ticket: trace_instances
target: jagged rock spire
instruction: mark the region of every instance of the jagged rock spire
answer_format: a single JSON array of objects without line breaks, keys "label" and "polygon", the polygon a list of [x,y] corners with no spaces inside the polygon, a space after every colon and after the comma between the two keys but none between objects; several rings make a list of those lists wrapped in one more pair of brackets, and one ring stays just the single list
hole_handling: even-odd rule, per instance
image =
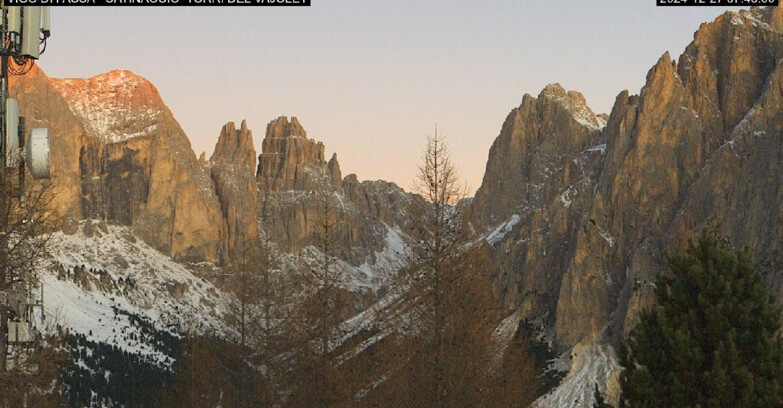
[{"label": "jagged rock spire", "polygon": [[210,159],[211,163],[224,162],[230,162],[240,166],[244,169],[248,169],[251,175],[256,167],[256,154],[253,143],[253,137],[252,133],[248,128],[245,120],[243,120],[239,129],[236,129],[234,122],[228,122],[222,129],[215,147],[214,153]]},{"label": "jagged rock spire", "polygon": [[325,162],[324,144],[306,137],[307,133],[294,116],[289,123],[288,117],[282,116],[268,123],[266,136],[262,145],[262,153],[259,157],[257,177],[262,189],[268,188],[272,191],[303,190],[320,190],[326,187],[332,188],[341,186],[339,165],[335,154],[329,163]]}]

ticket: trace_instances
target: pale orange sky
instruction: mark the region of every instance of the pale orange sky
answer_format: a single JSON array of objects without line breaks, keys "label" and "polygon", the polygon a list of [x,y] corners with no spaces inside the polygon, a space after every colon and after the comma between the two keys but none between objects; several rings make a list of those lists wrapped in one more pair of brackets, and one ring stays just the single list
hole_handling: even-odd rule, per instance
[{"label": "pale orange sky", "polygon": [[205,150],[210,156],[223,123],[246,119],[255,136],[258,151],[268,121],[281,115],[298,117],[310,136],[325,143],[328,156],[337,151],[343,174],[356,173],[360,179],[386,179],[410,187],[426,134],[432,133],[435,126],[448,138],[454,161],[473,192],[480,185],[490,147],[509,111],[518,105],[525,93],[536,95],[547,83],[558,82],[568,89],[580,90],[596,113],[607,112],[621,89],[638,92],[650,67],[667,50],[678,56],[702,21],[710,21],[727,9],[710,7],[656,8],[653,0],[552,1],[494,0],[490,2],[433,0],[411,1],[314,0],[312,7],[173,8],[157,7],[70,7],[52,8],[52,36],[39,64],[52,77],[87,77],[113,69],[130,69],[153,82],[192,141],[196,155]]}]

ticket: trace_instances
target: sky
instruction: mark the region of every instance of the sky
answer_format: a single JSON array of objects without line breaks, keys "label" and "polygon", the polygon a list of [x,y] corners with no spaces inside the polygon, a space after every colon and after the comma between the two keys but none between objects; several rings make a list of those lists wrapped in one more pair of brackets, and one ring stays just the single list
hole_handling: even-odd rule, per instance
[{"label": "sky", "polygon": [[267,123],[278,116],[297,116],[310,137],[325,143],[327,156],[337,152],[343,175],[355,173],[360,180],[385,179],[407,188],[411,187],[426,138],[436,128],[447,138],[454,162],[470,192],[480,187],[490,147],[508,113],[519,104],[526,93],[536,96],[545,85],[556,82],[583,93],[595,113],[609,112],[617,94],[625,89],[638,93],[650,68],[666,50],[679,56],[702,22],[711,21],[728,8],[714,7],[655,7],[655,0],[490,0],[406,0],[384,1],[352,0],[312,0],[312,7],[52,7],[52,35],[38,65],[50,76],[63,78],[88,77],[115,69],[128,69],[152,81],[190,139],[197,156],[204,150],[209,158],[223,124],[248,120],[258,154]]}]

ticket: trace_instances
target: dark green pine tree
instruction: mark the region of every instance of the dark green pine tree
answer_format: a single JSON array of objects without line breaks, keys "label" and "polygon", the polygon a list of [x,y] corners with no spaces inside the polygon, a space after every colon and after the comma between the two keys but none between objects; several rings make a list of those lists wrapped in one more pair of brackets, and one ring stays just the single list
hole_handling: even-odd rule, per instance
[{"label": "dark green pine tree", "polygon": [[783,407],[783,348],[780,337],[780,309],[767,291],[758,266],[754,262],[748,250],[732,251],[718,241],[714,235],[704,232],[696,243],[691,242],[685,252],[666,256],[671,274],[659,277],[656,285],[657,307],[641,313],[640,320],[621,355],[621,363],[625,369],[621,377],[622,406],[635,408],[678,407],[722,408],[727,407]]}]

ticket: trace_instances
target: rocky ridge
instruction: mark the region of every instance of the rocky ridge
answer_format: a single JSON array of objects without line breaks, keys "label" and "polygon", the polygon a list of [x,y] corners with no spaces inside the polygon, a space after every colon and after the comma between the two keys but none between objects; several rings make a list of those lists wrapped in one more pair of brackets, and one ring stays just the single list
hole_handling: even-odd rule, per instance
[{"label": "rocky ridge", "polygon": [[769,284],[781,290],[781,232],[777,226],[781,184],[778,174],[783,101],[781,83],[783,64],[783,12],[780,8],[754,9],[722,14],[714,22],[703,24],[677,62],[666,53],[649,72],[640,94],[620,93],[604,128],[582,123],[585,111],[562,102],[580,99],[566,98],[558,86],[547,87],[538,98],[525,97],[521,105],[510,114],[490,152],[485,178],[472,207],[474,225],[488,232],[507,224],[513,215],[519,217],[508,230],[485,243],[495,260],[494,272],[508,310],[543,322],[555,344],[563,350],[597,340],[617,340],[631,330],[640,309],[652,303],[654,275],[664,270],[663,252],[675,243],[682,243],[705,228],[715,229],[737,246],[749,246],[765,269]]},{"label": "rocky ridge", "polygon": [[134,234],[155,248],[178,261],[226,264],[261,234],[267,234],[281,251],[292,254],[306,249],[319,241],[320,198],[328,197],[334,229],[335,255],[354,267],[375,265],[377,256],[388,249],[390,230],[403,231],[407,222],[404,213],[412,198],[396,185],[383,182],[360,182],[352,175],[343,180],[336,153],[327,161],[323,143],[310,139],[297,118],[281,117],[269,122],[257,164],[252,134],[244,120],[239,127],[230,122],[222,128],[212,156],[197,160],[184,133],[152,84],[129,71],[114,71],[86,79],[51,79],[36,67],[29,75],[13,78],[10,92],[21,100],[22,113],[30,118],[33,126],[49,126],[53,135],[52,158],[56,185],[64,191],[55,204],[67,231],[73,232],[81,219],[93,219],[131,227]]},{"label": "rocky ridge", "polygon": [[156,129],[158,117],[163,112],[161,99],[156,88],[149,82],[129,71],[116,70],[86,79],[52,79],[51,83],[65,99],[72,111],[85,126],[88,136],[98,138],[108,143],[115,143],[136,137],[147,136],[153,133]]},{"label": "rocky ridge", "polygon": [[307,133],[296,118],[281,117],[269,123],[259,159],[257,178],[259,189],[259,215],[266,211],[267,217],[262,230],[285,252],[292,253],[316,244],[323,239],[323,223],[326,216],[332,228],[330,239],[335,247],[334,255],[355,266],[376,263],[375,254],[387,246],[387,234],[390,229],[403,234],[410,225],[406,215],[413,200],[418,199],[392,183],[377,181],[360,182],[354,173],[341,179],[341,172],[336,153],[326,162],[323,143],[307,138]]}]

